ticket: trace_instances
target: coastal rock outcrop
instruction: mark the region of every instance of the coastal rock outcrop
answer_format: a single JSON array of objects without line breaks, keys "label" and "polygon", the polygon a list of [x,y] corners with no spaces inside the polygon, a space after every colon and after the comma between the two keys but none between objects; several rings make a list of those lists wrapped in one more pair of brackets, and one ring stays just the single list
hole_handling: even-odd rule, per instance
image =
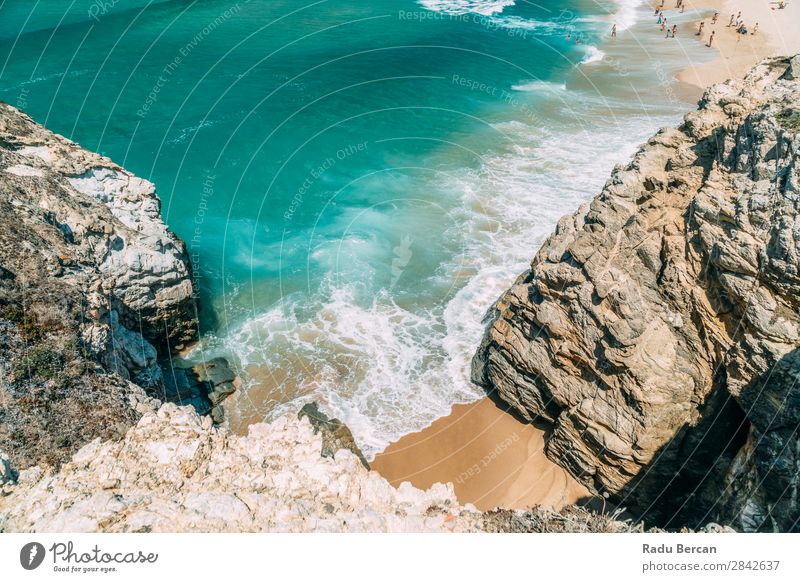
[{"label": "coastal rock outcrop", "polygon": [[190,264],[183,243],[167,229],[160,216],[160,203],[152,183],[136,177],[105,158],[50,132],[13,107],[0,102],[0,353],[0,445],[14,466],[23,468],[39,462],[57,464],[93,438],[121,438],[142,414],[155,409],[166,394],[160,360],[197,338],[197,321]]},{"label": "coastal rock outcrop", "polygon": [[397,489],[376,472],[367,470],[359,456],[345,448],[338,448],[305,416],[286,415],[269,424],[252,424],[246,437],[234,435],[225,426],[214,426],[210,417],[200,417],[193,408],[166,404],[157,411],[146,414],[119,442],[95,440],[84,447],[57,471],[35,467],[13,473],[13,479],[0,490],[0,532],[365,532],[554,532],[561,531],[622,532],[638,530],[638,526],[571,506],[557,512],[537,507],[527,511],[502,510],[481,514],[474,507],[458,505],[451,485],[436,484],[424,492],[405,482]]},{"label": "coastal rock outcrop", "polygon": [[352,433],[348,427],[338,419],[329,417],[320,410],[317,402],[312,402],[303,406],[298,414],[298,418],[307,418],[316,433],[320,433],[322,440],[321,457],[333,457],[338,450],[345,449],[356,455],[364,467],[369,471],[370,465],[358,446]]},{"label": "coastal rock outcrop", "polygon": [[283,417],[270,424],[251,425],[247,436],[235,436],[225,429],[213,427],[210,417],[199,417],[192,408],[166,404],[156,413],[146,414],[121,442],[94,441],[79,451],[59,472],[46,474],[38,467],[21,472],[11,494],[0,498],[0,531],[102,531],[125,532],[162,531],[318,531],[465,531],[478,528],[481,514],[458,505],[451,486],[437,484],[425,493],[406,484],[396,489],[376,473],[368,471],[357,456],[344,448],[327,457],[321,457],[322,437],[306,418]]},{"label": "coastal rock outcrop", "polygon": [[473,380],[498,394],[524,416],[551,422],[545,453],[588,486],[652,521],[669,526],[698,526],[713,520],[747,531],[786,531],[800,528],[800,204],[800,73],[797,58],[765,60],[743,79],[713,86],[679,128],[661,130],[642,147],[628,166],[616,168],[600,195],[574,215],[561,220],[530,266],[493,307],[489,328],[473,361]]}]

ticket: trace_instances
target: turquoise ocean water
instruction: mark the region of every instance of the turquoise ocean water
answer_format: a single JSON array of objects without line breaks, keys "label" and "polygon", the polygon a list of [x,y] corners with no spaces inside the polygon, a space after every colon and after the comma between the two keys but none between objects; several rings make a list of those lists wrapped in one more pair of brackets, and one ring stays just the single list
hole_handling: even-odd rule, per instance
[{"label": "turquoise ocean water", "polygon": [[[107,156],[157,185],[167,223],[188,244],[201,292],[204,340],[191,357],[229,356],[239,366],[247,385],[227,412],[235,430],[313,398],[350,425],[367,454],[449,412],[450,405],[482,396],[467,380],[469,361],[483,329],[481,319],[494,299],[522,271],[558,218],[596,195],[614,164],[626,161],[638,143],[659,126],[674,123],[689,104],[673,89],[672,74],[694,47],[691,40],[669,44],[651,29],[649,4],[638,1],[404,0],[98,1],[0,0],[0,99],[17,106],[54,131]],[[621,35],[611,44],[607,31],[616,21]]]}]

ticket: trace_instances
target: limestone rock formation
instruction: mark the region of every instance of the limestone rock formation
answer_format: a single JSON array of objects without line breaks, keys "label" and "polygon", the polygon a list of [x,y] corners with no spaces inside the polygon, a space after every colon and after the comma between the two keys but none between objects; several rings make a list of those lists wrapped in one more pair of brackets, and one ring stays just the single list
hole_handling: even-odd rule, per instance
[{"label": "limestone rock formation", "polygon": [[84,447],[57,473],[45,473],[38,467],[21,472],[10,494],[0,498],[0,531],[107,531],[124,532],[161,531],[365,531],[464,531],[477,528],[481,514],[458,505],[451,486],[437,484],[425,493],[406,484],[396,489],[377,474],[366,470],[356,455],[344,449],[327,458],[321,457],[322,438],[305,418],[301,420],[286,416],[270,424],[251,425],[247,437],[234,436],[224,428],[214,428],[210,417],[199,417],[192,408],[166,404],[156,413],[148,414],[118,442],[95,441]]},{"label": "limestone rock formation", "polygon": [[157,413],[147,413],[122,441],[104,442],[98,439],[87,445],[57,471],[35,467],[16,473],[0,491],[0,532],[242,532],[265,531],[290,532],[556,532],[560,531],[621,532],[638,530],[637,526],[573,506],[558,512],[537,508],[526,511],[504,510],[480,514],[471,505],[459,506],[451,485],[436,484],[425,492],[405,483],[396,489],[377,473],[367,469],[357,455],[344,447],[323,458],[324,437],[306,417],[284,416],[270,424],[251,425],[247,436],[235,436],[224,427],[214,426],[210,417],[200,417],[192,407],[164,404]]},{"label": "limestone rock formation", "polygon": [[158,359],[196,339],[197,329],[190,264],[182,242],[167,229],[160,216],[160,205],[152,184],[134,176],[109,160],[47,130],[16,109],[0,102],[0,354],[0,444],[14,465],[23,468],[39,462],[59,463],[93,438],[120,438],[140,416],[158,405],[149,395],[163,395],[163,375]]},{"label": "limestone rock formation", "polygon": [[744,79],[713,86],[679,128],[661,130],[642,147],[628,167],[617,167],[601,193],[588,206],[561,220],[526,271],[495,305],[487,332],[473,362],[473,379],[498,394],[527,418],[541,417],[553,424],[545,446],[547,454],[588,486],[664,525],[699,525],[714,519],[748,531],[798,530],[800,517],[800,292],[800,58],[764,61]]}]

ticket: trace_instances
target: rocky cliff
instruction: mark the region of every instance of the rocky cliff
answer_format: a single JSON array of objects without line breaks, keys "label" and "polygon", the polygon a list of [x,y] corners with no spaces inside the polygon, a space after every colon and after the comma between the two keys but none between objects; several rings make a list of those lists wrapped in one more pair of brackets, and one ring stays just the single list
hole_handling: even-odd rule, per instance
[{"label": "rocky cliff", "polygon": [[197,328],[190,265],[182,242],[168,231],[160,216],[160,204],[152,184],[134,176],[110,161],[44,129],[18,110],[0,102],[0,353],[0,447],[17,467],[64,461],[84,443],[97,437],[118,438],[144,413],[157,407],[157,402],[147,395],[164,396],[164,377],[158,361],[197,337]]},{"label": "rocky cliff", "polygon": [[490,325],[473,362],[473,380],[498,394],[526,417],[546,419],[552,426],[545,445],[548,456],[590,487],[656,523],[695,526],[715,518],[747,531],[787,531],[800,529],[800,385],[800,167],[800,57],[763,62],[744,79],[711,87],[679,128],[661,130],[642,147],[628,166],[616,168],[600,194],[586,207],[561,220],[532,263],[492,309]]},{"label": "rocky cliff", "polygon": [[396,489],[375,472],[369,472],[358,455],[346,449],[331,449],[332,440],[313,426],[307,411],[300,418],[285,416],[272,423],[251,425],[247,437],[234,436],[223,427],[213,427],[211,417],[199,417],[193,408],[166,404],[156,413],[148,413],[119,442],[97,440],[85,446],[57,472],[36,467],[17,473],[0,459],[0,531],[77,532],[223,531],[349,532],[582,531],[630,531],[631,525],[571,507],[559,513],[542,510],[479,513],[472,507],[458,505],[451,485],[437,484],[425,492],[404,483]]}]

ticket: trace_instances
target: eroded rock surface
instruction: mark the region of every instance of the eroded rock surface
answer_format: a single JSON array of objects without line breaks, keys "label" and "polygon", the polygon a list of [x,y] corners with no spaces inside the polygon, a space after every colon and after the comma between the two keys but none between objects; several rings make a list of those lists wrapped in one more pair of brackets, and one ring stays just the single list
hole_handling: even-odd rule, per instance
[{"label": "eroded rock surface", "polygon": [[506,510],[479,514],[472,505],[460,506],[450,485],[436,484],[425,492],[405,483],[396,489],[377,473],[368,470],[356,454],[343,447],[321,457],[326,437],[304,416],[287,415],[269,424],[252,425],[247,436],[235,436],[224,427],[214,426],[210,417],[199,417],[193,408],[166,404],[157,412],[146,414],[121,442],[90,442],[56,472],[35,467],[16,473],[0,490],[0,532],[245,532],[262,531],[297,532],[529,532],[533,531],[610,532],[639,531],[641,527],[571,506],[557,512],[537,507],[528,511]]},{"label": "eroded rock surface", "polygon": [[141,415],[158,407],[151,397],[163,395],[163,374],[158,359],[197,338],[197,328],[190,266],[183,243],[167,229],[160,216],[160,204],[152,184],[134,176],[105,157],[86,151],[73,142],[50,132],[13,107],[0,103],[0,384],[0,446],[16,467],[24,468],[36,463],[58,464],[94,437],[120,438]]},{"label": "eroded rock surface", "polygon": [[213,428],[211,418],[198,416],[192,408],[166,404],[156,413],[146,414],[121,442],[91,442],[57,473],[44,474],[38,467],[22,471],[10,493],[0,499],[0,531],[357,531],[464,531],[479,528],[480,514],[457,503],[451,486],[437,484],[425,493],[406,483],[396,489],[376,473],[368,471],[356,455],[342,448],[329,457],[321,457],[322,439],[307,420],[286,416],[270,424],[252,424],[246,437],[234,436],[224,428]]},{"label": "eroded rock surface", "polygon": [[800,188],[798,164],[800,145],[800,60],[769,60],[754,68],[746,79],[713,86],[679,128],[662,130],[645,144],[627,167],[617,167],[600,195],[574,215],[563,219],[525,272],[497,303],[489,328],[473,362],[473,379],[498,394],[527,418],[542,417],[554,425],[545,445],[548,456],[594,490],[604,492],[655,521],[671,525],[699,525],[714,518],[744,530],[797,530],[800,517],[800,355]]}]

